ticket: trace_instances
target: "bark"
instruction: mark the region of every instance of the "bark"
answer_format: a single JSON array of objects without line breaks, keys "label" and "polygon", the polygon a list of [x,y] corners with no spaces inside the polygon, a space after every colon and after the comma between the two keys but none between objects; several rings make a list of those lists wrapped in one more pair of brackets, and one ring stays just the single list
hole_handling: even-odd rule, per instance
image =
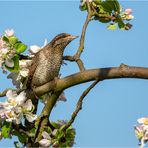
[{"label": "bark", "polygon": [[97,79],[101,81],[104,80],[112,79],[125,78],[133,78],[144,79],[148,79],[148,68],[142,67],[127,66],[127,65],[122,64],[118,67],[113,67],[105,68],[93,69],[87,70],[73,74],[64,78],[62,78],[56,81],[54,80],[43,85],[39,87],[38,87],[34,90],[37,95],[39,95],[39,96],[51,91],[61,91],[71,87],[75,85],[77,85],[91,81],[93,81]]}]

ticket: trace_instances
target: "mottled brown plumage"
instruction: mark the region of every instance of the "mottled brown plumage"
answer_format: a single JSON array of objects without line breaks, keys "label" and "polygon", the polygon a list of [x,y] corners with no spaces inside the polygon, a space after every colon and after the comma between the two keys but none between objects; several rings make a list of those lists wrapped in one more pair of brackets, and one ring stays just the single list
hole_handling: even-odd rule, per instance
[{"label": "mottled brown plumage", "polygon": [[64,33],[57,35],[53,40],[37,53],[36,54],[32,61],[32,64],[30,68],[29,73],[28,82],[31,87],[32,88],[40,86],[52,80],[56,77],[58,77],[59,72],[62,62],[63,53],[65,48],[72,40],[76,38],[76,36],[74,36]]}]

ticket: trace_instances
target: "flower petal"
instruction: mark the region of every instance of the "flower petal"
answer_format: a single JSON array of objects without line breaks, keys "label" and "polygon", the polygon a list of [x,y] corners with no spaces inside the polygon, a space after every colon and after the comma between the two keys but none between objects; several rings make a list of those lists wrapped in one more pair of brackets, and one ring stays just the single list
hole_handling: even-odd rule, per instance
[{"label": "flower petal", "polygon": [[141,119],[140,117],[137,121],[139,122],[137,123],[148,125],[148,117],[143,117]]},{"label": "flower petal", "polygon": [[132,14],[132,10],[133,9],[129,8],[125,10],[124,14],[128,15]]},{"label": "flower petal", "polygon": [[29,69],[25,69],[25,68],[21,70],[20,71],[20,75],[23,77],[27,77],[29,73]]},{"label": "flower petal", "polygon": [[48,41],[49,40],[45,39],[44,44],[41,48],[45,47],[48,43]]},{"label": "flower petal", "polygon": [[10,67],[14,67],[14,61],[11,59],[6,59],[5,62],[6,66]]},{"label": "flower petal", "polygon": [[46,139],[51,139],[50,135],[45,131],[43,131],[42,134],[43,138]]},{"label": "flower petal", "polygon": [[32,47],[31,45],[29,51],[34,54],[40,51],[41,49],[42,48],[36,45],[32,45]]},{"label": "flower petal", "polygon": [[37,115],[33,114],[29,112],[28,112],[24,115],[26,115],[26,119],[30,122],[32,122],[37,119]]},{"label": "flower petal", "polygon": [[32,103],[32,101],[30,99],[28,100],[23,104],[23,108],[28,111],[31,111],[33,106]]},{"label": "flower petal", "polygon": [[47,139],[43,139],[39,141],[39,144],[42,146],[47,147],[51,145],[51,141]]},{"label": "flower petal", "polygon": [[2,54],[7,54],[9,51],[9,49],[7,48],[2,48],[1,51]]},{"label": "flower petal", "polygon": [[8,90],[6,94],[6,97],[9,99],[7,100],[11,99],[9,100],[14,99],[15,99],[17,95],[15,91],[9,90]]},{"label": "flower petal", "polygon": [[26,93],[24,91],[22,92],[16,97],[16,102],[19,104],[17,105],[22,105],[26,99]]},{"label": "flower petal", "polygon": [[5,35],[8,37],[15,35],[14,34],[14,30],[12,29],[6,29],[5,31]]}]

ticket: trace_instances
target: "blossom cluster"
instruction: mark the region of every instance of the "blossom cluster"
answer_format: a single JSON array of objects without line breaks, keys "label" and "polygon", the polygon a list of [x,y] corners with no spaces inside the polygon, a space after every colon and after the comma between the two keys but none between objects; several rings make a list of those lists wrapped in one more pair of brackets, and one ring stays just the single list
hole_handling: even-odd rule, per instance
[{"label": "blossom cluster", "polygon": [[137,125],[134,127],[135,131],[135,133],[137,137],[140,142],[140,148],[143,148],[147,142],[148,140],[148,117],[144,117],[140,118],[137,120],[139,124],[140,125]]},{"label": "blossom cluster", "polygon": [[125,10],[122,16],[121,16],[123,20],[129,20],[127,21],[134,19],[134,15],[133,17],[132,12],[133,10],[130,8],[129,8],[125,9]]},{"label": "blossom cluster", "polygon": [[31,100],[27,100],[26,95],[26,93],[24,91],[22,92],[18,95],[17,95],[16,91],[8,90],[6,94],[7,100],[6,102],[0,102],[0,117],[1,121],[13,122],[17,124],[20,124],[22,120],[22,119],[26,118],[29,122],[34,122],[32,121],[36,120],[37,117],[38,116],[32,113],[33,109],[33,105]]},{"label": "blossom cluster", "polygon": [[7,39],[9,38],[10,39],[15,38],[17,40],[14,36],[14,30],[12,29],[9,29],[5,30],[5,31],[4,35],[0,37],[0,67],[4,69],[2,70],[6,70],[4,66],[4,64],[9,67],[14,67],[14,61],[12,59],[16,53],[15,47],[14,49],[10,44],[9,44]]},{"label": "blossom cluster", "polygon": [[58,120],[58,122],[51,122],[51,123],[55,129],[53,130],[51,130],[47,132],[48,131],[43,131],[42,134],[42,138],[39,142],[40,146],[45,147],[51,147],[49,146],[56,147],[72,147],[74,145],[75,133],[76,135],[75,130],[75,129],[71,127],[73,126],[68,127],[64,132],[62,129],[67,123],[67,121],[63,120]]}]

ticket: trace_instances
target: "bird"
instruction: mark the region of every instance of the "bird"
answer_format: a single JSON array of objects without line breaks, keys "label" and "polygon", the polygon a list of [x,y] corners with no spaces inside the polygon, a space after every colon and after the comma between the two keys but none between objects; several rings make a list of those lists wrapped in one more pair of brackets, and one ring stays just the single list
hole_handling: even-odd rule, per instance
[{"label": "bird", "polygon": [[35,55],[32,60],[32,63],[29,69],[29,73],[27,85],[28,85],[32,88],[35,88],[45,84],[46,83],[53,80],[58,77],[60,68],[62,64],[63,55],[65,47],[73,40],[79,36],[77,36],[71,35],[66,33],[63,33],[59,34],[49,43],[38,52]]}]

